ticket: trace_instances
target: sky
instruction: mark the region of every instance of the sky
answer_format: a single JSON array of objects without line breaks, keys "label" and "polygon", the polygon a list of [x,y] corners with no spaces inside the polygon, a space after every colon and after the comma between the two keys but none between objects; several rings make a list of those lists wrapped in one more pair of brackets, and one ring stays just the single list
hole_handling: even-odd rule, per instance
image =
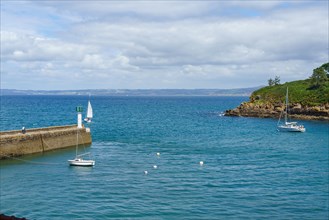
[{"label": "sky", "polygon": [[1,88],[6,89],[58,90],[95,89],[218,89],[245,88],[266,85],[269,79],[279,75],[281,83],[308,78],[316,67],[328,62],[328,8],[328,0],[279,0],[237,1],[213,0],[205,1],[189,0],[145,1],[138,0],[124,1],[71,1],[67,0],[45,1],[39,0],[29,1],[1,0]]}]

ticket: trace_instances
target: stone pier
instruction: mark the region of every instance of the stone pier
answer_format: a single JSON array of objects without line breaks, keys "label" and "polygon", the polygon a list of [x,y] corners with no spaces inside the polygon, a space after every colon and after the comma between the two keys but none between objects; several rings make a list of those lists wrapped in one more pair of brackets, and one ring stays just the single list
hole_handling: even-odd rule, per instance
[{"label": "stone pier", "polygon": [[32,129],[28,129],[24,132],[21,130],[17,130],[0,132],[0,159],[2,159],[36,153],[40,153],[53,150],[70,147],[78,145],[90,145],[92,142],[91,136],[89,128],[81,127],[83,128],[77,128],[77,125],[71,125],[67,126],[59,126],[42,128]]}]

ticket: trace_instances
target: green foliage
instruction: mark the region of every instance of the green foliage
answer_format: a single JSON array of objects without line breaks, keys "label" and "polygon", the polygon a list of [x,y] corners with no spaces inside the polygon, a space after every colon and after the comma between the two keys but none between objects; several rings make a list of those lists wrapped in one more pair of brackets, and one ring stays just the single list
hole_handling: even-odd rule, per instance
[{"label": "green foliage", "polygon": [[329,72],[329,62],[324,64],[320,67],[323,68],[328,74]]},{"label": "green foliage", "polygon": [[280,83],[280,77],[279,76],[275,76],[274,83],[274,85],[279,85]]},{"label": "green foliage", "polygon": [[[267,86],[253,92],[250,98],[252,101],[262,103],[276,104],[280,104],[284,103],[285,99],[286,92],[287,86],[289,89],[289,103],[299,103],[305,106],[314,106],[329,103],[329,81],[326,73],[328,69],[329,65],[327,63],[316,69],[322,69],[322,71],[317,70],[315,73],[321,75],[320,80],[320,86],[314,87],[314,83],[313,79],[309,79],[289,82],[283,84],[279,84],[271,86]],[[323,82],[323,72],[325,73],[326,78]]]},{"label": "green foliage", "polygon": [[271,77],[268,81],[268,85],[271,86],[275,85],[274,84],[274,81]]},{"label": "green foliage", "polygon": [[313,73],[311,77],[310,76],[312,83],[311,89],[312,89],[324,86],[328,80],[327,74],[325,68],[321,67],[319,67],[315,69],[314,68]]},{"label": "green foliage", "polygon": [[270,86],[279,85],[280,83],[280,77],[279,76],[275,76],[275,77],[274,81],[271,77],[268,81],[268,85]]}]

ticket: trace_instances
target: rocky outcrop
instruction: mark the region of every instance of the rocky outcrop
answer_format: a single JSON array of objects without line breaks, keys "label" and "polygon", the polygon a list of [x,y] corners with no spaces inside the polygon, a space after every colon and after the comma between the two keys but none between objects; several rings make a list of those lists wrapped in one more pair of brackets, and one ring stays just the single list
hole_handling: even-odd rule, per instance
[{"label": "rocky outcrop", "polygon": [[[242,102],[241,105],[234,109],[225,111],[225,116],[238,116],[249,117],[272,118],[279,118],[282,111],[285,109],[285,105],[282,103],[272,104],[268,103],[266,104],[262,104],[255,102]],[[306,120],[329,120],[329,103],[319,106],[303,106],[299,103],[294,103],[289,106],[289,116],[292,118]]]},{"label": "rocky outcrop", "polygon": [[26,218],[21,218],[14,216],[8,216],[4,214],[0,214],[0,220],[26,220]]}]

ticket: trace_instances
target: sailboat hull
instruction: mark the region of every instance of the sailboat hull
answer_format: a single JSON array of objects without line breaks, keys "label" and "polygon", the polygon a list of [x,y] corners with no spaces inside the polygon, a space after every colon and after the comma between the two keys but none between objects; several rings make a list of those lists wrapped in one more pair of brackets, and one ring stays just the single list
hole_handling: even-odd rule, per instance
[{"label": "sailboat hull", "polygon": [[289,132],[304,132],[307,130],[303,127],[299,126],[291,126],[281,125],[283,126],[279,126],[277,127],[278,131]]},{"label": "sailboat hull", "polygon": [[93,160],[85,160],[77,158],[77,159],[72,160],[68,160],[70,166],[93,166],[95,165],[95,161]]},{"label": "sailboat hull", "polygon": [[91,118],[85,118],[84,121],[88,123],[91,123]]}]

